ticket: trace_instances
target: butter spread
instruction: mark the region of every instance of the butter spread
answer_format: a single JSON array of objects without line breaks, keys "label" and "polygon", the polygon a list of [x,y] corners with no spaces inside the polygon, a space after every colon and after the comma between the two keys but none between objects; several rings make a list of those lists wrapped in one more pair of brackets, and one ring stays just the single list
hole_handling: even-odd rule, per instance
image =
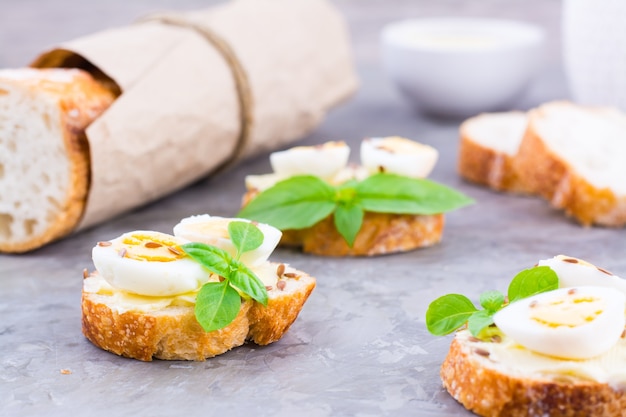
[{"label": "butter spread", "polygon": [[[83,280],[83,288],[86,293],[89,293],[112,297],[111,302],[107,304],[120,314],[129,311],[149,312],[159,310],[171,306],[190,306],[194,305],[199,287],[197,290],[171,296],[150,296],[131,293],[111,286],[100,274],[96,273],[91,275]],[[250,268],[263,283],[267,287],[275,288],[278,280],[277,271],[277,264],[267,263]],[[215,281],[219,278],[212,274],[209,281]]]},{"label": "butter spread", "polygon": [[581,360],[561,359],[536,353],[516,343],[510,338],[503,336],[500,342],[483,342],[473,338],[468,330],[462,330],[455,335],[464,345],[481,351],[481,355],[475,355],[480,360],[488,362],[490,367],[508,375],[524,378],[546,378],[558,382],[573,382],[586,380],[609,384],[613,389],[626,389],[626,338],[621,338],[607,353],[588,359]]}]

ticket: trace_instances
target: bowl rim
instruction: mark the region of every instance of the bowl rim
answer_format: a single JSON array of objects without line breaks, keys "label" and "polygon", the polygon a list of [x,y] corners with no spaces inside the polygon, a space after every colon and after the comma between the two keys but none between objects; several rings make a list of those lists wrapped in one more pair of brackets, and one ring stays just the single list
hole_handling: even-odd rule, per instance
[{"label": "bowl rim", "polygon": [[[484,17],[462,17],[448,16],[444,17],[409,18],[390,22],[383,26],[380,35],[382,44],[399,48],[420,51],[438,53],[475,53],[483,51],[495,51],[521,47],[537,46],[543,43],[546,37],[545,29],[536,24],[518,20]],[[423,35],[444,35],[460,37],[467,35],[473,35],[485,38],[491,36],[493,41],[470,47],[462,42],[441,44],[421,41],[412,34]]]}]

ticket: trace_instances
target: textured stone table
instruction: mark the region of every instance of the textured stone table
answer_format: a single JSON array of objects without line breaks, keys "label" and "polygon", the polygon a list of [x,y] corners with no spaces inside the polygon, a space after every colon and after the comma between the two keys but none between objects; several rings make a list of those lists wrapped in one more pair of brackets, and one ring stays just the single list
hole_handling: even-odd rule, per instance
[{"label": "textured stone table", "polygon": [[[476,199],[476,204],[448,215],[444,239],[439,246],[408,253],[369,259],[335,259],[311,257],[291,250],[277,250],[272,258],[291,264],[318,277],[318,285],[295,324],[281,341],[266,347],[247,345],[205,362],[142,362],[126,359],[99,350],[84,339],[80,329],[80,294],[83,268],[91,267],[90,250],[94,243],[137,228],[169,231],[180,218],[201,213],[229,216],[237,212],[245,174],[269,172],[266,154],[215,177],[209,178],[149,206],[29,254],[14,256],[0,255],[0,416],[172,416],[252,416],[443,416],[470,415],[441,388],[438,371],[451,339],[429,336],[422,321],[429,302],[443,293],[462,291],[475,300],[482,291],[494,288],[503,291],[514,274],[541,259],[562,253],[584,258],[626,276],[626,241],[623,230],[581,228],[537,199],[502,195],[463,182],[456,174],[458,120],[430,120],[413,112],[387,81],[378,63],[377,36],[383,23],[403,17],[458,14],[517,18],[543,24],[551,35],[545,68],[518,106],[525,109],[542,101],[568,96],[560,69],[558,23],[560,2],[553,0],[394,1],[344,0],[335,2],[344,11],[351,28],[362,87],[352,100],[330,114],[325,123],[301,143],[312,144],[331,139],[343,139],[355,146],[366,136],[399,134],[439,147],[442,156],[432,178],[457,188]],[[37,52],[54,43],[112,25],[125,24],[144,13],[160,9],[202,7],[206,1],[81,2],[77,0],[41,1],[0,1],[0,67],[25,65]]]}]

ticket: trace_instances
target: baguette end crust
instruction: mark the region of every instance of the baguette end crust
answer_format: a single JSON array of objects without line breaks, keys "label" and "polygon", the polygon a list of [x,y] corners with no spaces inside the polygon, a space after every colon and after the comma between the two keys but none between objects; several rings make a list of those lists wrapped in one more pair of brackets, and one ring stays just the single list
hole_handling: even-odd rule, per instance
[{"label": "baguette end crust", "polygon": [[269,297],[268,305],[265,307],[251,300],[242,301],[240,312],[234,321],[225,328],[211,332],[205,332],[195,318],[194,306],[169,306],[152,312],[132,311],[118,312],[110,296],[82,292],[82,330],[86,338],[96,346],[121,356],[147,361],[154,359],[202,361],[221,354],[250,340],[259,345],[266,345],[280,339],[296,319],[316,284],[315,278],[298,271],[293,278],[287,278],[284,290],[274,289],[268,291]]},{"label": "baguette end crust", "polygon": [[560,381],[539,377],[532,378],[516,375],[508,375],[497,370],[488,359],[456,337],[452,342],[448,353],[442,365],[440,375],[444,386],[451,396],[469,410],[483,417],[566,417],[601,416],[605,417],[622,416],[626,405],[626,396],[624,392],[612,389],[608,384],[591,381],[569,380]]}]

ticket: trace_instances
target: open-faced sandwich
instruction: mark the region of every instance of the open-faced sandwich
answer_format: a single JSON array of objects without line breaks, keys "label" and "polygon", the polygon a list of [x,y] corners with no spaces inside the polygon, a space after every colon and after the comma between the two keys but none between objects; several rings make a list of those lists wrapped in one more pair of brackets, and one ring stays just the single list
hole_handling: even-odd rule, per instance
[{"label": "open-faced sandwich", "polygon": [[116,354],[145,361],[160,359],[201,360],[218,355],[243,344],[248,340],[263,346],[280,339],[297,317],[316,283],[314,278],[285,264],[269,262],[268,258],[280,239],[281,232],[271,226],[240,219],[231,219],[202,215],[183,219],[174,229],[174,235],[150,231],[134,231],[108,241],[98,242],[91,252],[96,271],[85,274],[82,296],[82,323],[84,335],[94,344]]},{"label": "open-faced sandwich", "polygon": [[481,310],[477,309],[469,299],[459,294],[449,294],[441,297],[431,303],[426,314],[427,327],[434,335],[444,335],[457,330],[441,370],[443,385],[453,397],[468,409],[482,416],[623,416],[626,408],[626,341],[624,337],[626,281],[606,271],[580,259],[560,255],[540,262],[536,267],[520,272],[510,284],[507,296],[496,291],[485,292],[480,297]]},{"label": "open-faced sandwich", "polygon": [[435,148],[400,137],[366,138],[360,148],[361,165],[348,165],[350,149],[344,142],[329,142],[316,146],[301,146],[270,154],[273,173],[262,175],[251,175],[246,178],[247,192],[243,199],[243,208],[238,216],[270,224],[283,231],[281,244],[302,247],[304,252],[332,256],[370,256],[410,250],[435,244],[441,240],[444,226],[444,213],[468,204],[472,201],[462,194],[442,185],[426,179],[436,163],[439,154]]}]

